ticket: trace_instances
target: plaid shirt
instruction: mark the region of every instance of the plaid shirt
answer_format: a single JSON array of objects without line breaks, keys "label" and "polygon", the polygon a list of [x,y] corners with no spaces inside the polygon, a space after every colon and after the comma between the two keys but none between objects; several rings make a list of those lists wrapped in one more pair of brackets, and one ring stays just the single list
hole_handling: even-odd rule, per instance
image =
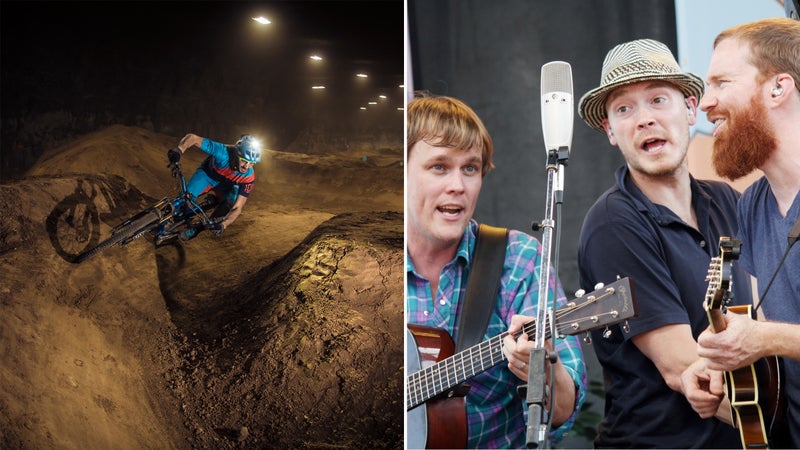
[{"label": "plaid shirt", "polygon": [[[470,390],[466,398],[468,421],[468,448],[524,448],[526,443],[527,409],[524,398],[518,395],[516,387],[525,383],[510,372],[506,363],[501,363],[469,380]],[[416,273],[410,258],[406,255],[407,289],[406,322],[442,328],[455,337],[459,305],[467,285],[467,279],[475,246],[478,223],[472,219],[460,243],[455,259],[445,266],[440,276],[438,290],[435,299],[431,298],[430,282]],[[484,340],[506,331],[515,313],[536,317],[540,275],[541,249],[538,241],[531,236],[511,229],[496,305],[493,310]],[[586,371],[579,342],[575,336],[568,336],[564,339],[555,339],[555,348],[561,361],[576,383],[576,410],[567,421],[550,434],[551,443],[558,443],[572,427],[576,416],[586,397]],[[559,308],[567,301],[559,285],[557,304]],[[555,277],[551,271],[549,293],[554,291]]]}]

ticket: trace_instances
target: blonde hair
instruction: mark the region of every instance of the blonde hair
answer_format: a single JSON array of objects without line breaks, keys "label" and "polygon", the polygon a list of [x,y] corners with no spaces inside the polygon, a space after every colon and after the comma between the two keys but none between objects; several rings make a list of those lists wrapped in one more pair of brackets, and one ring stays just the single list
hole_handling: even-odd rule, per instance
[{"label": "blonde hair", "polygon": [[452,97],[440,96],[435,97],[425,93],[415,93],[415,97],[407,106],[407,153],[418,141],[424,141],[433,146],[467,150],[476,148],[481,151],[482,159],[482,166],[481,175],[485,176],[494,166],[492,162],[493,144],[490,136],[481,120],[471,108],[461,101]]},{"label": "blonde hair", "polygon": [[748,44],[751,52],[748,62],[759,70],[759,81],[764,82],[769,78],[780,73],[788,73],[794,80],[796,89],[800,90],[800,21],[787,18],[768,18],[735,26],[725,30],[718,35],[714,43],[714,49],[722,41],[728,39],[736,39]]}]

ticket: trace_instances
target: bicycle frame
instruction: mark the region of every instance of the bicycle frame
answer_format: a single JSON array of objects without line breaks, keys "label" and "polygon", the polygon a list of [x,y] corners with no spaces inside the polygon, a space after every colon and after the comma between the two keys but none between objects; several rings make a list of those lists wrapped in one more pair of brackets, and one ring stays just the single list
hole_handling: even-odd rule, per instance
[{"label": "bicycle frame", "polygon": [[177,225],[190,221],[195,216],[200,217],[201,222],[205,225],[209,225],[213,220],[208,216],[203,208],[187,189],[187,183],[178,162],[170,165],[173,169],[173,176],[178,180],[180,188],[178,194],[174,197],[165,197],[151,207],[139,213],[112,229],[111,233],[114,234],[139,218],[153,211],[157,212],[159,218],[155,227],[149,227],[149,230],[143,230],[135,235],[120,242],[121,246],[139,237],[146,231],[152,231],[156,239],[172,232]]},{"label": "bicycle frame", "polygon": [[215,205],[200,205],[187,189],[187,184],[179,163],[175,162],[168,165],[172,170],[172,174],[179,182],[179,193],[174,197],[165,197],[154,205],[142,211],[113,228],[109,237],[93,247],[75,256],[72,261],[78,263],[86,260],[104,249],[114,245],[123,246],[149,232],[153,233],[154,242],[158,245],[165,240],[175,237],[184,229],[190,227],[197,227],[197,223],[191,223],[194,218],[198,217],[202,225],[206,227],[222,219],[212,219],[206,213],[203,207],[208,208]]},{"label": "bicycle frame", "polygon": [[162,212],[163,214],[156,229],[156,237],[160,236],[172,223],[178,223],[190,220],[195,216],[199,216],[204,225],[208,225],[211,221],[206,212],[187,189],[187,183],[181,171],[178,163],[176,163],[177,178],[180,180],[180,190],[178,195],[173,199],[164,199],[170,203],[165,203]]}]

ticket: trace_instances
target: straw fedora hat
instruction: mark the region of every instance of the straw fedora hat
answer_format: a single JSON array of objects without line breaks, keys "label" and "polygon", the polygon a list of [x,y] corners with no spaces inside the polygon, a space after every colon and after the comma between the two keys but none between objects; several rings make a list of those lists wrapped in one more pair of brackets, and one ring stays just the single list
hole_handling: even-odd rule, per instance
[{"label": "straw fedora hat", "polygon": [[618,45],[608,52],[604,61],[601,74],[601,85],[582,96],[579,102],[578,111],[581,118],[590,126],[605,133],[602,122],[606,115],[605,105],[608,95],[617,87],[628,84],[651,80],[663,80],[672,83],[688,97],[693,96],[700,100],[704,91],[704,84],[701,78],[691,73],[683,72],[669,49],[663,43],[649,39],[641,39]]}]

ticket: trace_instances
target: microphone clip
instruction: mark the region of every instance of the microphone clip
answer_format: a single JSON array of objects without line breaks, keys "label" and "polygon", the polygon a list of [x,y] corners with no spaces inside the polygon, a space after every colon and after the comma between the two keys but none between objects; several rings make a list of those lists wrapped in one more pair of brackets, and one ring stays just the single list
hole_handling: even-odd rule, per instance
[{"label": "microphone clip", "polygon": [[557,149],[553,149],[548,151],[548,165],[557,166],[559,165],[566,166],[568,165],[569,155],[569,147],[565,146],[562,146]]}]

